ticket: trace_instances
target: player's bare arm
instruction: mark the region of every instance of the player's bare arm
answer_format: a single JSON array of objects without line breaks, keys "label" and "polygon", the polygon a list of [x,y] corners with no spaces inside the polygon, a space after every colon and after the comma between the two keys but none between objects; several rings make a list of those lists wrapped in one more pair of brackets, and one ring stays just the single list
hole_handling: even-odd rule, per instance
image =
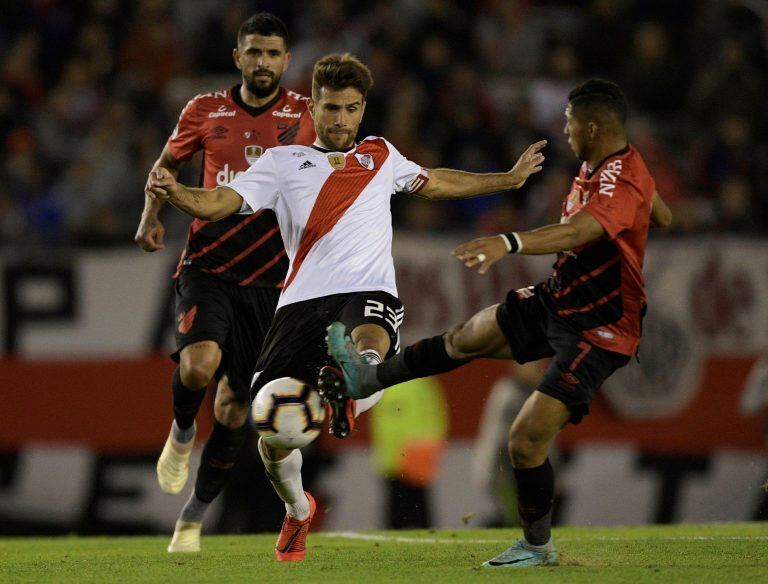
[{"label": "player's bare arm", "polygon": [[460,245],[451,252],[469,268],[477,266],[479,274],[485,274],[492,265],[512,252],[530,255],[542,255],[566,251],[585,245],[604,236],[605,231],[602,225],[588,212],[579,211],[570,217],[564,223],[548,225],[528,232],[517,232],[513,234],[479,238]]},{"label": "player's bare arm", "polygon": [[654,192],[651,205],[651,209],[650,226],[654,228],[669,228],[672,222],[672,214],[670,209],[657,192]]},{"label": "player's bare arm", "polygon": [[165,168],[176,178],[184,161],[176,159],[171,153],[167,144],[150,171],[145,188],[145,204],[135,238],[136,243],[145,251],[152,252],[164,249],[164,238],[165,230],[159,218],[159,212],[163,205],[163,201],[152,196],[149,191],[151,174],[160,167]]},{"label": "player's bare arm", "polygon": [[547,143],[546,139],[530,145],[524,152],[510,171],[503,173],[474,173],[449,169],[430,169],[429,174],[430,178],[428,183],[419,191],[414,194],[425,198],[439,200],[468,198],[513,189],[521,188],[530,175],[541,172],[544,156],[541,151]]},{"label": "player's bare arm", "polygon": [[166,168],[160,167],[150,173],[148,184],[148,192],[150,196],[160,201],[167,201],[183,212],[195,218],[210,221],[222,219],[240,210],[243,200],[234,190],[228,187],[220,187],[209,189],[187,187],[177,182],[175,176]]}]

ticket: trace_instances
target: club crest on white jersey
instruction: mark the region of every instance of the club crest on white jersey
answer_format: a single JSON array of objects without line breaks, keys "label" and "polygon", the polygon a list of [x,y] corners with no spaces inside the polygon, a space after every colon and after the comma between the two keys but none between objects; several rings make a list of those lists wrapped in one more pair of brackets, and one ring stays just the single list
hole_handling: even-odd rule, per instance
[{"label": "club crest on white jersey", "polygon": [[368,154],[363,154],[355,153],[355,157],[360,164],[362,166],[368,170],[374,170],[374,161],[372,157]]}]

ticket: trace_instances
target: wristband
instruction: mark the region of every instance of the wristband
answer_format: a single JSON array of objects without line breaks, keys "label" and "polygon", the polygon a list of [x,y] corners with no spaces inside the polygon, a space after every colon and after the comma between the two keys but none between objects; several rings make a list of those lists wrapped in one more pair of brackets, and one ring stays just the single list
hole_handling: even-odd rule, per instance
[{"label": "wristband", "polygon": [[508,253],[515,253],[513,254],[521,253],[523,248],[521,240],[516,232],[512,232],[504,234],[500,234],[506,246]]}]

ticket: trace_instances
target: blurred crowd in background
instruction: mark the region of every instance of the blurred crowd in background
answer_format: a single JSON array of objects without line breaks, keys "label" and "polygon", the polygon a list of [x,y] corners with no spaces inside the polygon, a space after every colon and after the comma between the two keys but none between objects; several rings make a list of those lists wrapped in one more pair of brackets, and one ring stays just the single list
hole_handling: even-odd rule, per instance
[{"label": "blurred crowd in background", "polygon": [[[630,137],[647,160],[662,195],[675,210],[675,232],[759,233],[768,227],[768,88],[767,41],[768,3],[752,0],[603,0],[583,1],[531,0],[296,0],[235,1],[231,0],[87,0],[28,0],[4,4],[0,28],[0,243],[27,247],[130,245],[141,212],[145,179],[187,100],[199,92],[235,85],[240,80],[231,56],[240,22],[261,9],[281,15],[290,30],[293,59],[282,84],[308,96],[313,61],[330,52],[352,51],[371,67],[375,80],[360,135],[384,135],[406,155],[425,167],[447,166],[476,171],[508,169],[528,143],[548,138],[546,169],[521,192],[448,205],[404,197],[394,199],[395,227],[421,233],[452,231],[484,233],[530,228],[557,220],[559,206],[578,167],[562,133],[568,91],[587,77],[600,76],[619,82],[631,103]],[[165,215],[171,237],[183,237],[188,221],[178,213]],[[200,166],[188,165],[184,182],[197,184]]]}]

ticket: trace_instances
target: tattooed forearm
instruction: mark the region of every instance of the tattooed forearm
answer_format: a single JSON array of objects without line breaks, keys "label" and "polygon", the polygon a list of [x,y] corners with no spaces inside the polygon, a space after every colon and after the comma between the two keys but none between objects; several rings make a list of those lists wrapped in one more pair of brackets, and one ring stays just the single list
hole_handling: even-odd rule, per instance
[{"label": "tattooed forearm", "polygon": [[171,193],[170,202],[181,211],[196,218],[208,221],[214,221],[227,216],[239,210],[242,199],[230,189],[220,187],[211,189],[197,188],[189,188],[179,184],[177,189]]}]

